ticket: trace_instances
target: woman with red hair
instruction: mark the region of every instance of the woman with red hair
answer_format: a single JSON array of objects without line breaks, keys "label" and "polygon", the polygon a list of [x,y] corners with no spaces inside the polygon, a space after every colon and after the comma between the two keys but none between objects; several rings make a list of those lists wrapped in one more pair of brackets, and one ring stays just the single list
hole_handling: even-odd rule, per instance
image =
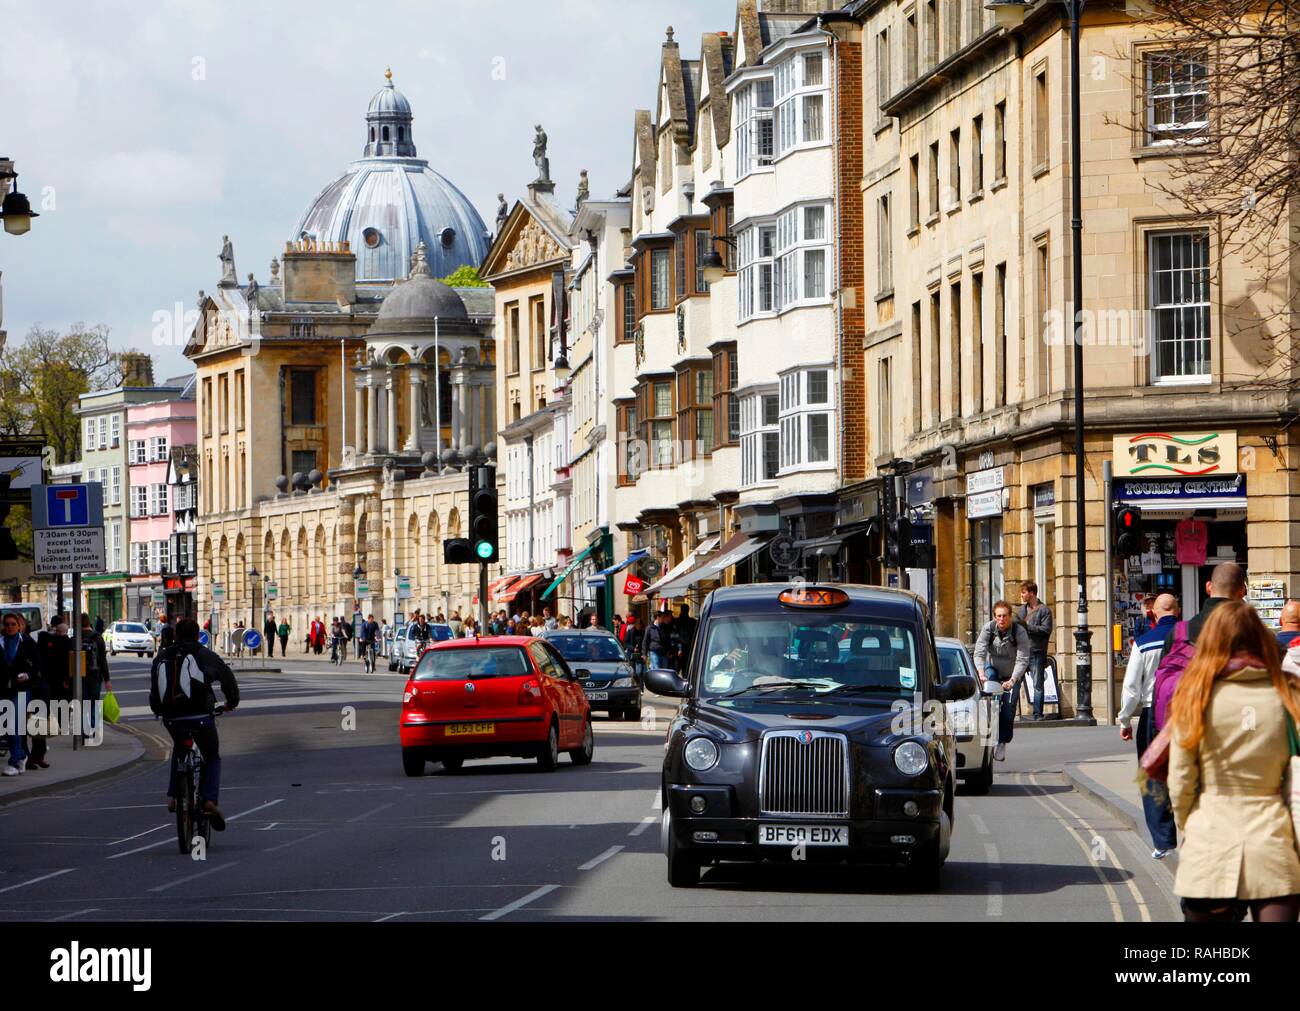
[{"label": "woman with red hair", "polygon": [[1300,687],[1281,670],[1276,640],[1249,605],[1236,599],[1216,606],[1197,638],[1195,655],[1181,677],[1170,707],[1172,734],[1168,786],[1177,826],[1184,833],[1175,885],[1188,922],[1239,920],[1247,908],[1259,922],[1296,922],[1300,912],[1300,859],[1291,814],[1282,791],[1294,739],[1294,726],[1300,722]]}]

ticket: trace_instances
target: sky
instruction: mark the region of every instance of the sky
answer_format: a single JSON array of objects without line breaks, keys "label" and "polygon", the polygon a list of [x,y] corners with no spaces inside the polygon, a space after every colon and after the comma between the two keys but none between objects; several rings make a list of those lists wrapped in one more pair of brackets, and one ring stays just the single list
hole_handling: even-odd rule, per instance
[{"label": "sky", "polygon": [[166,3],[0,0],[0,156],[14,159],[21,188],[40,215],[25,236],[0,235],[3,324],[12,347],[35,325],[65,329],[78,322],[108,324],[114,347],[150,351],[158,380],[193,370],[175,343],[157,344],[159,313],[191,310],[199,289],[215,290],[223,235],[230,236],[241,282],[251,270],[263,284],[302,212],[325,185],[363,152],[365,109],[391,66],[396,87],[411,101],[417,152],[468,196],[491,228],[500,191],[513,200],[536,174],[531,154],[534,123],[544,124],[558,198],[572,200],[581,168],[589,169],[592,198],[609,197],[631,174],[634,110],[653,109],[661,43],[670,24],[686,58],[697,58],[702,33],[734,30],[734,0],[369,0],[363,3],[338,0],[170,0]]}]

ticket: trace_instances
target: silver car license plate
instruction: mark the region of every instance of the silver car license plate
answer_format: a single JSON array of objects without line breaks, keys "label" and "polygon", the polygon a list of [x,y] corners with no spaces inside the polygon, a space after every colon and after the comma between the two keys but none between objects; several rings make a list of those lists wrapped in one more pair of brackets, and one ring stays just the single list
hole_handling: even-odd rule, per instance
[{"label": "silver car license plate", "polygon": [[835,825],[761,824],[759,828],[759,843],[763,845],[793,846],[802,844],[809,846],[848,846],[849,842],[847,826]]},{"label": "silver car license plate", "polygon": [[589,701],[608,701],[609,697],[609,693],[606,691],[599,692],[595,691],[586,691],[586,696]]}]

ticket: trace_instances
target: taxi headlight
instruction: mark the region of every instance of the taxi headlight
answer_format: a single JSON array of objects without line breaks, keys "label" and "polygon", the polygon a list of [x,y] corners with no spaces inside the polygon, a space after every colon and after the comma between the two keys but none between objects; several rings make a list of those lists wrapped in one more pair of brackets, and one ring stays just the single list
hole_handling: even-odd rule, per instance
[{"label": "taxi headlight", "polygon": [[928,756],[924,747],[913,741],[906,741],[895,749],[893,757],[897,769],[904,774],[910,776],[915,776],[920,774],[928,768]]},{"label": "taxi headlight", "polygon": [[705,771],[716,765],[719,757],[719,751],[717,747],[710,739],[703,737],[696,737],[688,742],[684,750],[684,758],[687,765],[695,771]]},{"label": "taxi headlight", "polygon": [[611,688],[630,688],[634,686],[634,679],[630,677],[624,677],[616,680],[611,684]]}]

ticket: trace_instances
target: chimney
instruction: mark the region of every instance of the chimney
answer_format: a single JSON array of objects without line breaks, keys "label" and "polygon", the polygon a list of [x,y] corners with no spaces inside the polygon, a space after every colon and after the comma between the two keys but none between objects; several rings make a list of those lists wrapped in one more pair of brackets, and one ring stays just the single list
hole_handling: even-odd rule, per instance
[{"label": "chimney", "polygon": [[312,239],[302,239],[286,243],[281,266],[285,302],[312,303],[339,305],[345,300],[348,305],[356,303],[356,259],[348,241],[324,241]]},{"label": "chimney", "polygon": [[151,356],[145,353],[136,351],[128,351],[123,353],[121,357],[122,373],[122,387],[154,387],[153,363]]}]

